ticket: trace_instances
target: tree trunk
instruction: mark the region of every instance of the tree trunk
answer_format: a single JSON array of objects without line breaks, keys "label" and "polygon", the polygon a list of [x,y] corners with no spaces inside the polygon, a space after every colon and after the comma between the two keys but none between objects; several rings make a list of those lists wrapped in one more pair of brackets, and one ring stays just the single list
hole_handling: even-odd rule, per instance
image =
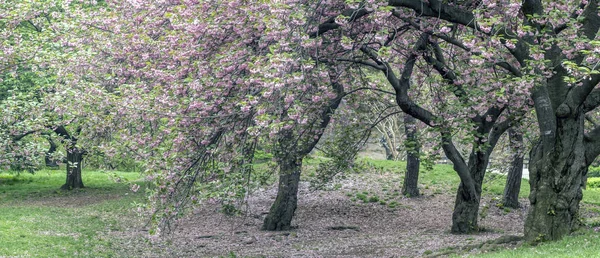
[{"label": "tree trunk", "polygon": [[66,183],[60,188],[66,190],[71,190],[77,188],[84,188],[84,183],[83,185],[81,171],[83,158],[85,151],[73,146],[67,150],[67,162],[66,171],[67,169]]},{"label": "tree trunk", "polygon": [[464,184],[460,183],[459,185],[455,202],[455,205],[452,217],[452,222],[451,233],[458,234],[465,234],[473,232],[478,231],[478,213],[479,209],[480,199],[481,186],[478,187],[479,191],[479,196],[470,196],[464,188]]},{"label": "tree trunk", "polygon": [[297,195],[300,178],[302,163],[302,159],[298,159],[296,160],[281,160],[279,165],[280,167],[280,176],[277,197],[264,221],[262,228],[264,230],[278,231],[281,230],[289,230],[291,227],[291,222],[297,206]]},{"label": "tree trunk", "polygon": [[420,165],[420,145],[417,138],[416,127],[416,119],[409,115],[405,113],[404,119],[406,139],[407,160],[406,171],[403,184],[402,194],[411,197],[415,197],[420,195],[418,187],[418,180]]},{"label": "tree trunk", "polygon": [[523,167],[523,161],[524,157],[522,149],[523,141],[523,137],[521,133],[516,131],[512,127],[509,131],[509,139],[513,153],[513,157],[510,168],[508,173],[503,195],[503,206],[513,208],[518,208],[519,206],[518,196],[520,191]]},{"label": "tree trunk", "polygon": [[556,132],[548,131],[547,135],[542,135],[541,139],[531,151],[529,167],[531,192],[529,197],[531,205],[525,224],[525,238],[530,241],[558,240],[578,227],[578,217],[579,203],[582,198],[581,182],[587,168],[585,154],[585,149],[583,141],[583,114],[575,117],[561,118],[557,119]]},{"label": "tree trunk", "polygon": [[471,177],[474,191],[473,193],[469,193],[464,182],[461,182],[458,188],[452,219],[452,224],[451,233],[458,234],[465,234],[475,232],[479,230],[478,225],[478,221],[479,207],[482,189],[482,183],[489,160],[489,155],[478,151],[473,151],[469,159],[469,173]]},{"label": "tree trunk", "polygon": [[386,138],[385,136],[381,136],[380,141],[381,146],[384,148],[386,157],[386,160],[393,160],[394,158],[393,152],[391,150],[387,143]]}]

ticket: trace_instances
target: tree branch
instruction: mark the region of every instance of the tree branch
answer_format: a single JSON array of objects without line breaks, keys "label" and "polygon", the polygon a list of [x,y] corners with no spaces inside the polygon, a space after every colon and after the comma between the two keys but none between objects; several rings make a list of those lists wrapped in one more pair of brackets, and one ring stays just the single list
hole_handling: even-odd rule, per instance
[{"label": "tree branch", "polygon": [[464,89],[461,85],[456,83],[457,79],[456,74],[446,64],[443,56],[442,51],[438,44],[434,42],[430,42],[429,45],[433,47],[435,58],[433,56],[426,54],[423,55],[426,62],[434,67],[435,70],[450,84],[454,85],[457,89],[452,93],[464,104],[468,104],[468,96]]},{"label": "tree branch", "polygon": [[525,60],[530,59],[527,44],[520,38],[515,37],[513,32],[507,28],[502,27],[492,29],[489,33],[484,33],[479,26],[472,12],[457,6],[445,4],[443,0],[430,0],[426,1],[422,0],[388,0],[388,5],[398,7],[408,8],[414,10],[418,16],[425,16],[435,18],[439,18],[443,20],[472,28],[486,35],[499,35],[503,36],[502,42],[513,39],[518,40],[513,49],[507,48],[510,53],[515,57],[522,67],[526,67]]},{"label": "tree branch", "polygon": [[[319,25],[317,31],[308,34],[310,38],[314,38],[319,36],[331,30],[338,29],[340,25],[334,21],[338,17],[336,16],[330,18],[323,23]],[[348,22],[352,22],[364,16],[368,15],[372,11],[368,11],[362,7],[361,9],[347,9],[342,11],[341,15],[348,17]]]},{"label": "tree branch", "polygon": [[583,103],[583,112],[586,113],[593,110],[599,106],[600,106],[600,89],[595,89],[593,90],[592,90]]},{"label": "tree branch", "polygon": [[586,158],[586,162],[588,166],[600,155],[600,126],[596,126],[596,127],[584,136],[585,154]]},{"label": "tree branch", "polygon": [[503,61],[505,62],[498,62],[493,65],[495,65],[503,68],[512,74],[517,77],[522,77],[523,75],[521,71],[507,62]]},{"label": "tree branch", "polygon": [[29,131],[28,131],[22,134],[14,136],[11,136],[12,141],[15,142],[20,140],[25,137],[38,131],[39,130],[31,130]]},{"label": "tree branch", "polygon": [[428,35],[422,33],[421,37],[413,49],[413,54],[410,55],[405,65],[401,78],[399,80],[390,65],[386,62],[381,61],[373,50],[365,46],[361,47],[361,51],[364,53],[379,65],[383,65],[386,69],[381,71],[385,74],[388,81],[394,89],[397,103],[404,112],[420,120],[424,123],[435,128],[434,120],[437,118],[432,113],[413,102],[408,95],[408,90],[410,86],[410,80],[415,63],[418,55],[417,51],[423,50],[427,42]]}]

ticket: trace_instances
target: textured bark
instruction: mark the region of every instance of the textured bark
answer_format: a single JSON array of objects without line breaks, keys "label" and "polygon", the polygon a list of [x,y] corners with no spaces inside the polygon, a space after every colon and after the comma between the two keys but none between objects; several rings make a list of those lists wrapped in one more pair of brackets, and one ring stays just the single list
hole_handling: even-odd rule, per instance
[{"label": "textured bark", "polygon": [[84,188],[84,185],[82,181],[82,177],[81,172],[83,157],[85,153],[84,151],[76,147],[72,147],[67,150],[67,164],[66,168],[67,172],[66,179],[66,183],[60,188],[66,190],[70,190],[78,188]]},{"label": "textured bark", "polygon": [[416,119],[409,115],[405,113],[404,120],[405,130],[407,146],[407,160],[406,171],[403,184],[402,193],[403,195],[411,197],[415,197],[420,195],[418,187],[418,181],[420,165],[420,160],[419,156],[420,150],[420,145],[417,138],[416,125]]},{"label": "textured bark", "polygon": [[522,147],[523,142],[523,138],[522,134],[518,132],[513,129],[509,129],[509,139],[511,143],[511,147],[513,152],[513,156],[509,170],[503,195],[503,204],[505,207],[516,208],[520,207],[518,198],[520,190],[523,168],[523,163],[524,157],[523,153],[520,148]]},{"label": "textured bark", "polygon": [[455,234],[465,234],[473,232],[478,231],[478,215],[480,200],[480,194],[474,197],[466,191],[463,183],[460,183],[457,193],[454,209],[452,216],[452,223],[451,232]]},{"label": "textured bark", "polygon": [[[462,181],[458,187],[452,219],[452,225],[451,232],[457,234],[464,234],[478,231],[478,217],[479,207],[482,189],[482,183],[489,160],[489,155],[486,153],[478,152],[474,152],[470,155],[469,162],[469,173],[472,180],[471,182],[472,186],[468,186]],[[466,187],[471,187],[471,190],[470,190]]]},{"label": "textured bark", "polygon": [[280,173],[278,191],[276,199],[263,223],[262,229],[275,231],[282,230],[290,230],[292,219],[297,206],[297,195],[300,177],[302,163],[301,158],[297,160],[286,160],[280,162]]},{"label": "textured bark", "polygon": [[529,199],[531,204],[525,224],[525,238],[529,241],[557,240],[578,228],[578,217],[579,203],[582,198],[581,182],[587,167],[585,156],[585,147],[583,141],[583,114],[572,117],[557,119],[556,135],[549,131],[547,135],[555,139],[550,143],[540,140],[532,150],[530,156],[530,185],[531,191]]}]

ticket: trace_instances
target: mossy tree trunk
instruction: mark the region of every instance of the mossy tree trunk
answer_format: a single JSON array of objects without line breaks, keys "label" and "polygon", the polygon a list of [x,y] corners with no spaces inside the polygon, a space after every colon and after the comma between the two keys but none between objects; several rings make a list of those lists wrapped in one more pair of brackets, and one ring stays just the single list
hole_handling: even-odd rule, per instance
[{"label": "mossy tree trunk", "polygon": [[84,185],[82,181],[82,172],[81,174],[83,158],[85,152],[78,148],[73,146],[67,150],[66,179],[66,183],[60,188],[66,190],[70,190],[78,188],[84,188]]},{"label": "mossy tree trunk", "polygon": [[555,140],[550,142],[543,138],[535,145],[531,152],[529,165],[531,190],[529,198],[531,204],[525,224],[525,238],[531,241],[558,240],[578,227],[578,219],[579,203],[582,197],[581,183],[589,162],[586,161],[583,126],[583,115],[558,119],[555,134],[552,130],[547,134]]},{"label": "mossy tree trunk", "polygon": [[402,194],[411,197],[415,197],[420,195],[418,187],[418,181],[420,165],[420,144],[417,137],[416,120],[415,118],[405,113],[404,120],[406,139],[406,143],[405,143],[407,154],[407,160],[406,171],[403,183]]},{"label": "mossy tree trunk", "polygon": [[[77,146],[77,139],[74,135],[70,134],[68,130],[63,126],[58,126],[53,130],[57,135],[61,136],[66,143],[67,162],[66,167],[66,180],[65,184],[61,186],[61,189],[70,190],[80,188],[84,188],[84,185],[82,181],[82,164],[84,156],[86,153],[86,151]],[[75,131],[78,135],[81,131],[81,128],[77,128]]]},{"label": "mossy tree trunk", "polygon": [[522,149],[523,145],[523,135],[515,130],[511,128],[509,131],[509,139],[511,147],[512,153],[513,151],[512,159],[507,178],[503,194],[503,198],[502,202],[505,207],[515,208],[519,208],[519,201],[518,199],[521,186],[521,182],[523,169],[523,163],[524,157]]}]

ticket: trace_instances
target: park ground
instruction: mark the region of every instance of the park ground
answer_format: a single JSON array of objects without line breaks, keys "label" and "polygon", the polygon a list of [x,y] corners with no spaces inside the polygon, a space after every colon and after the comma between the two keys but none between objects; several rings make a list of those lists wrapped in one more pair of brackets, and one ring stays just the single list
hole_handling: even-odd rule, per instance
[{"label": "park ground", "polygon": [[308,187],[319,159],[307,161],[299,196],[299,203],[292,230],[280,232],[260,231],[260,225],[276,194],[273,180],[251,194],[240,213],[225,215],[219,205],[207,203],[193,210],[179,221],[172,233],[156,242],[148,240],[148,217],[137,213],[136,208],[146,200],[143,189],[135,193],[130,190],[130,183],[145,184],[138,173],[91,171],[84,171],[85,189],[70,191],[58,190],[64,178],[64,170],[42,170],[33,175],[26,173],[18,174],[0,173],[0,246],[0,257],[444,257],[448,256],[501,257],[597,257],[600,252],[600,201],[600,189],[590,188],[584,191],[581,214],[584,225],[580,230],[560,241],[535,245],[523,244],[520,240],[527,207],[528,182],[524,179],[520,195],[523,207],[519,209],[504,208],[499,202],[503,188],[505,177],[497,174],[486,175],[480,218],[481,232],[469,235],[454,235],[449,233],[455,191],[458,184],[458,178],[449,165],[435,165],[432,170],[422,169],[420,179],[421,197],[407,198],[400,195],[404,162],[363,159],[358,170],[334,181],[318,190]]}]

